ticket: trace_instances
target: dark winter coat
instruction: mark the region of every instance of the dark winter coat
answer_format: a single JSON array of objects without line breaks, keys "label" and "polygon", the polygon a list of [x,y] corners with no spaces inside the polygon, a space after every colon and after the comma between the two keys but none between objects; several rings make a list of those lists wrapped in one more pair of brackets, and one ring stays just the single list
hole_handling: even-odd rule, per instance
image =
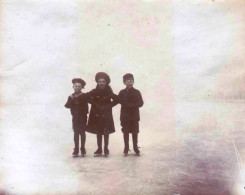
[{"label": "dark winter coat", "polygon": [[[69,96],[67,101],[65,105],[66,108],[70,108],[71,112],[71,115],[87,115],[88,113],[88,103],[87,103],[85,94],[83,94],[76,97],[72,98]],[[73,95],[75,94],[74,92]]]},{"label": "dark winter coat", "polygon": [[144,103],[141,95],[140,91],[134,88],[127,89],[127,88],[120,91],[118,96],[119,100],[119,103],[121,103],[121,109],[120,120],[123,121],[140,121],[140,117],[139,108],[142,107]]},{"label": "dark winter coat", "polygon": [[115,132],[114,122],[113,120],[112,111],[112,107],[113,107],[118,104],[118,100],[117,95],[115,95],[110,87],[111,86],[108,86],[104,89],[99,89],[97,85],[96,89],[95,89],[91,91],[86,94],[87,98],[87,101],[91,104],[91,108],[88,121],[87,130],[88,132],[96,134],[103,134],[101,135],[110,134],[114,132]]},{"label": "dark winter coat", "polygon": [[[88,113],[88,103],[87,103],[85,94],[82,94],[77,97],[72,98],[69,96],[66,104],[65,105],[66,108],[70,108],[71,114],[71,115],[75,116],[73,115],[85,115],[85,117]],[[73,95],[75,94],[74,92]]]},{"label": "dark winter coat", "polygon": [[85,94],[82,94],[78,96],[73,98],[72,98],[69,96],[66,104],[65,105],[66,108],[69,108],[72,115],[72,127],[75,133],[76,132],[82,132],[86,130],[87,117],[88,109],[88,103],[87,103]]}]

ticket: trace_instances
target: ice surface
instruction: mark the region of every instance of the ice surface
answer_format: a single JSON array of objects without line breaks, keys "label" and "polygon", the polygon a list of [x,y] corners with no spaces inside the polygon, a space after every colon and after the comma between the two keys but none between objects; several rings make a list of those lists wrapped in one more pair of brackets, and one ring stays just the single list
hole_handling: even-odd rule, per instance
[{"label": "ice surface", "polygon": [[[93,157],[93,153],[96,149],[96,136],[87,133],[87,140],[86,144],[87,154],[85,158],[79,157],[75,158],[71,156],[73,145],[70,113],[62,106],[24,106],[8,106],[3,111],[3,122],[1,126],[1,151],[0,162],[2,190],[12,194],[124,194],[239,194],[241,189],[242,182],[232,140],[234,140],[243,160],[245,156],[243,148],[244,138],[244,121],[242,115],[244,108],[244,103],[234,103],[180,102],[175,104],[169,103],[170,107],[175,106],[175,128],[171,128],[172,120],[167,120],[159,125],[159,129],[153,129],[149,127],[154,123],[154,119],[146,120],[147,114],[142,111],[142,120],[140,124],[139,144],[141,151],[141,156],[137,158],[132,151],[127,157],[123,157],[123,139],[119,124],[118,107],[114,111],[114,118],[117,131],[110,136],[110,154],[109,158],[101,157]],[[236,124],[224,119],[225,118],[238,119]],[[49,108],[53,112],[48,112]],[[168,125],[169,129],[165,129]]]}]

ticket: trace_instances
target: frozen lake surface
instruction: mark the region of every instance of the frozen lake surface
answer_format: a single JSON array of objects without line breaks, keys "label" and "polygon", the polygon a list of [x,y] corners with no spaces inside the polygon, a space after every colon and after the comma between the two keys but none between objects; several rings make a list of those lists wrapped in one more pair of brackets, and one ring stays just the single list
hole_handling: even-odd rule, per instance
[{"label": "frozen lake surface", "polygon": [[[132,151],[127,157],[123,157],[123,136],[120,129],[119,116],[119,105],[114,110],[114,119],[117,132],[110,136],[110,154],[109,158],[101,157],[93,157],[93,153],[97,148],[95,135],[87,134],[87,140],[86,144],[87,154],[85,158],[79,157],[75,158],[71,156],[73,145],[70,112],[61,105],[10,105],[3,107],[0,138],[1,142],[0,155],[0,180],[2,193],[17,194],[140,194],[172,194],[189,195],[193,194],[202,195],[222,194],[226,195],[231,194],[237,195],[245,193],[242,159],[245,162],[245,122],[244,118],[245,106],[243,102],[182,102],[170,103],[166,102],[163,111],[155,114],[143,108],[141,112],[142,120],[140,124],[139,144],[142,156],[136,157]],[[130,145],[132,150],[131,138]]]}]

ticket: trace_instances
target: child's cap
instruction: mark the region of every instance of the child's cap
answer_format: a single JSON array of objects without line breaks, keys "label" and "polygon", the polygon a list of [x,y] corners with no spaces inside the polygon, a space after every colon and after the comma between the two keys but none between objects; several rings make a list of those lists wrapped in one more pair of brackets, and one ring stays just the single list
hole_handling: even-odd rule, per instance
[{"label": "child's cap", "polygon": [[75,78],[71,80],[73,81],[72,82],[73,84],[77,83],[81,83],[83,87],[86,85],[86,82],[80,78]]},{"label": "child's cap", "polygon": [[107,86],[110,82],[110,78],[108,74],[104,72],[98,72],[95,77],[95,81],[98,82],[99,79],[103,78],[106,80]]},{"label": "child's cap", "polygon": [[124,75],[123,78],[123,80],[124,84],[126,80],[131,79],[134,81],[134,76],[132,75],[134,74],[128,73]]}]

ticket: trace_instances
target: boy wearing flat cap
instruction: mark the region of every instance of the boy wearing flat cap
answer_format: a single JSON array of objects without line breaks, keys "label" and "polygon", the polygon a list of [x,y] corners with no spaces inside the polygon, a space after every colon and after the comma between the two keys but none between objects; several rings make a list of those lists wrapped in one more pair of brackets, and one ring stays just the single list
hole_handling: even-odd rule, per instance
[{"label": "boy wearing flat cap", "polygon": [[87,101],[91,104],[91,108],[89,116],[88,125],[87,131],[94,134],[97,134],[97,142],[98,148],[94,153],[95,157],[102,154],[102,136],[104,136],[104,152],[105,156],[109,155],[109,151],[108,147],[109,143],[109,134],[114,133],[115,131],[114,123],[113,119],[112,110],[113,107],[118,104],[118,100],[117,95],[114,94],[110,86],[109,87],[110,82],[110,78],[106,73],[102,72],[98,72],[95,77],[95,80],[97,84],[96,88],[86,94],[87,98]]},{"label": "boy wearing flat cap", "polygon": [[74,150],[72,154],[73,156],[77,156],[79,152],[79,133],[81,136],[81,153],[83,157],[86,153],[85,146],[86,139],[86,135],[85,133],[87,120],[88,108],[88,103],[86,102],[86,98],[85,94],[81,91],[84,86],[86,85],[85,81],[79,78],[74,78],[72,81],[73,85],[74,93],[69,96],[66,105],[65,103],[65,107],[70,109],[72,117],[72,121],[74,134],[74,142],[75,146]]},{"label": "boy wearing flat cap", "polygon": [[138,148],[138,141],[139,125],[140,117],[139,108],[143,106],[144,103],[141,95],[140,91],[134,88],[133,86],[134,82],[134,78],[132,74],[128,73],[123,76],[123,81],[126,86],[126,88],[120,91],[118,96],[119,100],[119,103],[121,103],[121,113],[120,117],[123,135],[124,135],[124,154],[127,155],[129,150],[129,133],[133,134],[132,135],[133,143],[133,147],[136,154],[139,156],[140,152]]}]

